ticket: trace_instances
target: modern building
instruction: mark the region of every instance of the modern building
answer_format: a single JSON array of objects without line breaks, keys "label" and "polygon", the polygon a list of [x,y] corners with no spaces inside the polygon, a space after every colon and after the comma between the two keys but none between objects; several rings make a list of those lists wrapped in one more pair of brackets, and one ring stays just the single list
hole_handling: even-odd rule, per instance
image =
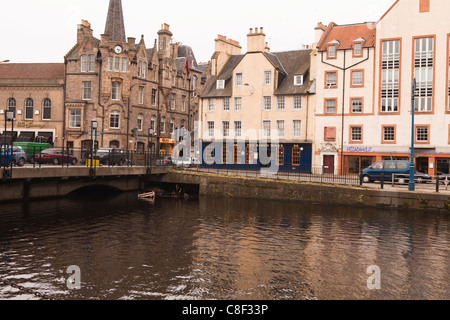
[{"label": "modern building", "polygon": [[[12,137],[16,141],[40,141],[62,146],[63,128],[64,88],[64,64],[60,63],[25,63],[21,64],[9,63],[0,63],[0,118],[2,122],[7,109],[15,112],[14,122],[7,124],[8,128],[5,129],[5,125],[0,122],[0,144],[10,143]],[[13,134],[10,133],[13,128]]]},{"label": "modern building", "polygon": [[276,164],[280,171],[311,172],[313,139],[314,83],[310,76],[311,49],[271,53],[268,47],[263,28],[256,28],[247,34],[247,51],[244,55],[238,42],[221,35],[215,41],[215,52],[212,56],[210,70],[211,75],[201,96],[201,130],[203,165],[209,167],[251,170],[256,170]]},{"label": "modern building", "polygon": [[[331,23],[327,26],[320,24],[316,29],[318,38],[315,58],[317,83],[324,83],[316,95],[317,110],[315,115],[317,165],[321,166],[324,172],[358,173],[373,162],[385,159],[409,159],[411,148],[411,139],[413,134],[416,170],[434,175],[440,172],[449,173],[450,153],[450,132],[449,105],[450,85],[449,80],[450,22],[446,15],[450,4],[445,0],[397,0],[377,22],[342,26]],[[418,89],[414,92],[415,120],[413,128],[411,115],[414,78]]]},{"label": "modern building", "polygon": [[[99,39],[95,38],[89,22],[83,20],[78,27],[76,44],[65,56],[66,74],[65,118],[65,128],[64,137],[69,148],[90,150],[93,141],[100,147],[118,147],[128,150],[136,150],[140,153],[151,150],[161,155],[170,155],[176,143],[171,134],[178,128],[193,129],[194,116],[198,114],[198,96],[202,89],[202,75],[204,71],[197,63],[192,49],[188,46],[173,42],[169,25],[163,24],[158,32],[158,38],[150,48],[146,45],[143,35],[138,42],[132,37],[126,38],[121,0],[111,0],[104,32]],[[91,121],[96,121],[98,127],[96,131],[91,130]],[[132,134],[133,129],[137,130],[137,139]]]}]

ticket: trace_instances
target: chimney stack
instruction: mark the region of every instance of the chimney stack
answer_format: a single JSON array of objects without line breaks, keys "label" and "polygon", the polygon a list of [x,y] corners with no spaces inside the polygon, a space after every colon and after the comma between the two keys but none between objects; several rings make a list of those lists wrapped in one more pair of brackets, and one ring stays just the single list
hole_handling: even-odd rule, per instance
[{"label": "chimney stack", "polygon": [[255,33],[252,32],[253,29],[250,28],[250,32],[247,36],[247,52],[262,52],[266,51],[266,46],[265,35],[263,32],[263,27],[259,28],[261,29],[255,28]]}]

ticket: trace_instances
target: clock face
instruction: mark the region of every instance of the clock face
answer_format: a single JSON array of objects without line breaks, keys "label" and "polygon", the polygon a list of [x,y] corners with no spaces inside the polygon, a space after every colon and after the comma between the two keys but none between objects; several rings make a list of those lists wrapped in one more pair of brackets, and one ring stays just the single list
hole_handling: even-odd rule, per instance
[{"label": "clock face", "polygon": [[122,47],[120,46],[116,46],[115,48],[115,52],[118,54],[120,54],[122,51]]}]

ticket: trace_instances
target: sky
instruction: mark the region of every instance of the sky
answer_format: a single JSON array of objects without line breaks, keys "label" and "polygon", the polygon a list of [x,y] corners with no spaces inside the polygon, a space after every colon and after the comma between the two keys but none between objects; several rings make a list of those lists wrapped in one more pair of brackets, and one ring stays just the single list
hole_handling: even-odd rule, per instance
[{"label": "sky", "polygon": [[[242,53],[246,52],[246,37],[250,28],[263,27],[272,52],[300,49],[304,45],[311,45],[314,41],[314,29],[319,21],[326,25],[332,21],[338,24],[349,24],[376,21],[388,10],[395,0],[276,0],[258,0],[254,1],[228,0],[220,2],[201,0],[144,1],[140,0],[122,0],[124,15],[126,36],[136,38],[138,43],[142,34],[147,47],[152,47],[162,23],[168,23],[173,34],[173,40],[191,46],[198,62],[208,62],[214,52],[214,41],[219,33],[239,42],[242,47]],[[64,62],[64,56],[76,43],[77,26],[83,18],[91,23],[95,38],[99,38],[104,31],[109,0],[0,0],[0,61],[8,59],[11,63]]]}]

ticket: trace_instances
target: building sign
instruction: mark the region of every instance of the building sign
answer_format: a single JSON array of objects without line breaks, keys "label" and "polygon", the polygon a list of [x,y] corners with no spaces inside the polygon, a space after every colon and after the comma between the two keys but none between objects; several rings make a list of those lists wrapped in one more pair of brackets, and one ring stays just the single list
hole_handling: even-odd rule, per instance
[{"label": "building sign", "polygon": [[374,152],[372,147],[347,147],[345,151],[347,152],[362,153],[367,153]]},{"label": "building sign", "polygon": [[176,141],[171,139],[165,138],[161,138],[160,141],[160,143],[167,144],[176,144]]}]

